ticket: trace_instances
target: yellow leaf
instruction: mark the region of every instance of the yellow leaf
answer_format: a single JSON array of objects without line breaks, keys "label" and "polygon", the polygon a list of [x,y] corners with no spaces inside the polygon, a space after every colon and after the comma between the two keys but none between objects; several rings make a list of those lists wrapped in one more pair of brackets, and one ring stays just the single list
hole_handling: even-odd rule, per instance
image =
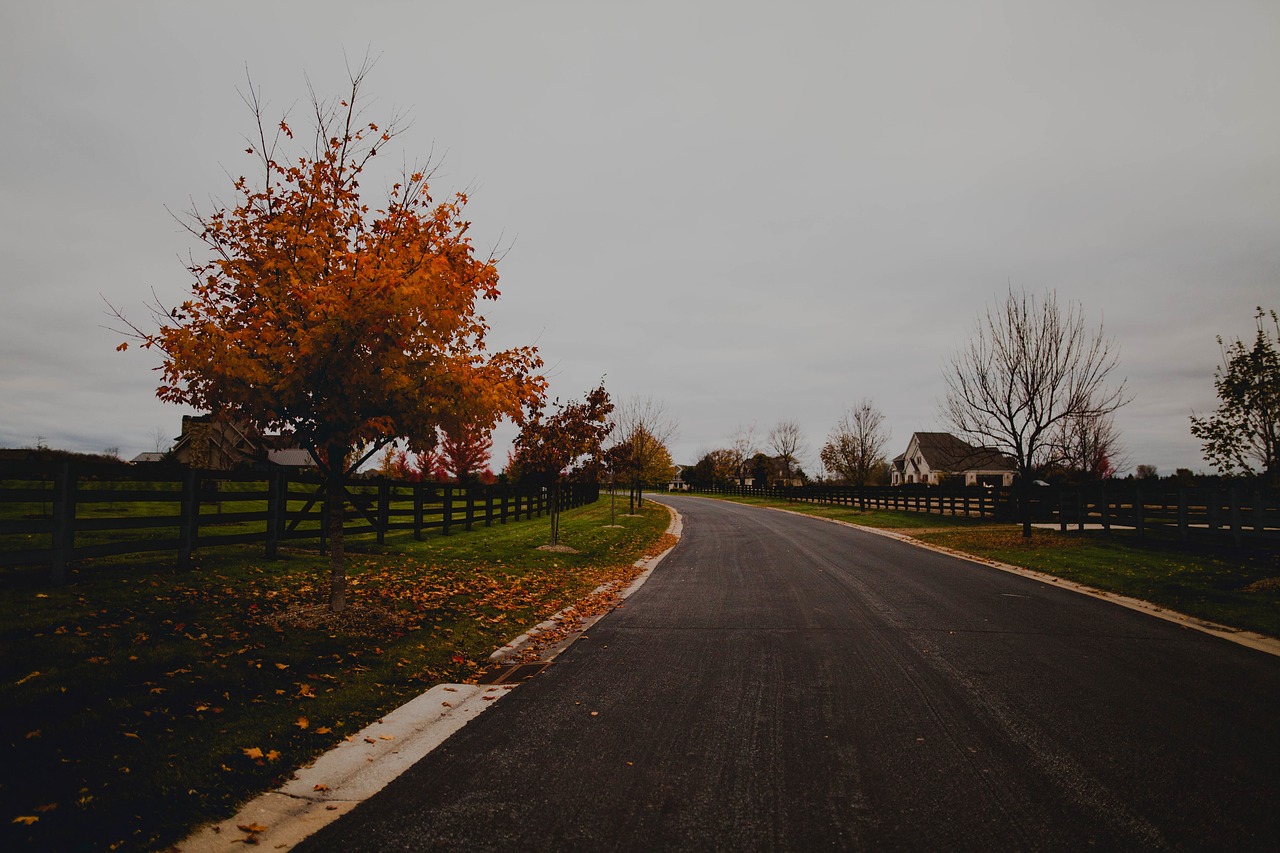
[{"label": "yellow leaf", "polygon": [[316,729],[315,732],[317,734],[327,734],[331,732],[331,728],[322,726]]}]

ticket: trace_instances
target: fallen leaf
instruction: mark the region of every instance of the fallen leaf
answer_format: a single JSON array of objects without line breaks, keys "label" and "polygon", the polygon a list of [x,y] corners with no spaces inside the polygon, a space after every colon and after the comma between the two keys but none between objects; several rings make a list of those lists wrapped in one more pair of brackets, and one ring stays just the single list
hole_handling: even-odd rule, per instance
[{"label": "fallen leaf", "polygon": [[244,754],[251,759],[258,760],[263,758],[263,753],[261,749],[256,747],[242,749]]},{"label": "fallen leaf", "polygon": [[29,826],[39,821],[39,816],[19,816],[12,820],[12,824],[24,824]]},{"label": "fallen leaf", "polygon": [[255,822],[244,825],[237,825],[237,828],[245,832],[252,833],[260,833],[266,831],[268,827]]},{"label": "fallen leaf", "polygon": [[284,670],[289,668],[289,664],[279,663],[278,662],[273,665],[279,670]]},{"label": "fallen leaf", "polygon": [[58,807],[56,802],[54,803],[50,803],[36,807],[35,811],[42,813],[46,813],[54,810]]},{"label": "fallen leaf", "polygon": [[270,750],[266,755],[267,760],[274,762],[280,758],[280,753],[276,750]]},{"label": "fallen leaf", "polygon": [[379,735],[379,739],[389,741],[394,739],[394,736],[383,735]]},{"label": "fallen leaf", "polygon": [[309,726],[309,721],[307,717],[301,716],[295,721],[295,725],[301,729],[306,730]]},{"label": "fallen leaf", "polygon": [[314,730],[316,734],[327,734],[331,732],[331,729],[328,727],[320,727]]},{"label": "fallen leaf", "polygon": [[322,784],[316,784],[313,788],[314,791],[324,792],[330,790],[329,786]]},{"label": "fallen leaf", "polygon": [[21,685],[32,679],[41,675],[39,671],[32,672],[15,683],[15,685]]},{"label": "fallen leaf", "polygon": [[125,737],[136,739],[141,739],[139,735],[135,733],[128,732],[123,733]]},{"label": "fallen leaf", "polygon": [[25,736],[25,739],[32,739],[41,737],[41,730],[37,729],[27,733]]}]

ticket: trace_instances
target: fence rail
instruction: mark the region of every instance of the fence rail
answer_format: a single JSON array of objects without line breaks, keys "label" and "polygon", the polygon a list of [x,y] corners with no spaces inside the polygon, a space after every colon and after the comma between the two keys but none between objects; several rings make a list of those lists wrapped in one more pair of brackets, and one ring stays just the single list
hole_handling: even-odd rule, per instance
[{"label": "fence rail", "polygon": [[[86,558],[157,551],[177,551],[179,564],[186,567],[197,549],[225,544],[264,543],[267,558],[274,558],[281,543],[312,538],[325,548],[329,532],[321,478],[284,470],[239,472],[211,471],[164,466],[127,467],[65,462],[53,463],[0,463],[0,567],[48,564],[53,582],[65,583],[68,563]],[[411,531],[416,539],[433,530],[447,535],[456,530],[539,517],[551,510],[552,491],[543,486],[476,485],[399,481],[381,478],[347,480],[343,536],[373,534],[380,545],[389,531]],[[569,509],[598,499],[598,485],[578,483],[560,490],[560,509]]]},{"label": "fence rail", "polygon": [[[1227,485],[1204,488],[1182,488],[1125,481],[1074,487],[1033,487],[1027,496],[1033,521],[1056,525],[1062,532],[1071,529],[1131,530],[1141,537],[1159,535],[1187,541],[1195,539],[1229,539],[1239,548],[1250,542],[1280,543],[1280,492],[1243,485]],[[856,487],[813,485],[795,488],[738,486],[694,489],[703,493],[765,497],[796,502],[838,505],[867,510],[887,510],[928,513],[1008,521],[1021,518],[1018,489],[1008,488],[959,487],[912,485],[893,487]]]}]

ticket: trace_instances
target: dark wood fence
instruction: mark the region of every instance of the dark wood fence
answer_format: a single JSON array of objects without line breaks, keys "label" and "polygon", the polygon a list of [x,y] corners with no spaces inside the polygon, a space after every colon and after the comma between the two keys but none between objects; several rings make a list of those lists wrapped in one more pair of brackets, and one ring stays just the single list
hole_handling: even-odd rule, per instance
[{"label": "dark wood fence", "polygon": [[1143,484],[1139,481],[1125,481],[1080,487],[1051,488],[1043,490],[1052,494],[1037,495],[1036,515],[1053,519],[1061,530],[1094,528],[1133,530],[1138,536],[1159,535],[1186,541],[1198,538],[1230,539],[1238,548],[1252,541],[1273,543],[1280,542],[1280,492],[1244,485],[1227,485],[1208,488],[1183,488]]},{"label": "dark wood fence", "polygon": [[909,511],[994,519],[1004,518],[1011,509],[1009,490],[978,487],[932,487],[917,485],[894,487],[863,487],[820,485],[810,485],[801,487],[769,487],[741,486],[698,488],[693,490],[700,493],[763,497],[797,502],[838,505],[865,510]]},{"label": "dark wood fence", "polygon": [[[162,466],[125,466],[61,463],[0,463],[0,566],[49,565],[53,582],[64,583],[69,562],[87,558],[156,551],[176,551],[180,565],[187,565],[198,548],[239,543],[264,543],[267,558],[274,558],[281,543],[297,540],[317,540],[323,550],[329,532],[320,477],[281,470],[236,472],[199,470]],[[352,479],[346,483],[348,507],[344,516],[344,536],[373,534],[380,545],[389,531],[411,531],[418,540],[428,531],[451,532],[541,516],[550,511],[551,491],[538,485],[488,486],[399,481],[380,479]],[[596,484],[574,484],[561,490],[561,510],[596,501],[600,490]]]},{"label": "dark wood fence", "polygon": [[[1240,547],[1252,542],[1280,544],[1280,492],[1243,484],[1225,485],[1208,488],[1183,488],[1131,481],[1114,481],[1084,486],[1031,488],[1027,495],[1033,520],[1063,530],[1128,530],[1140,537],[1157,536],[1182,540],[1227,540]],[[694,489],[703,493],[766,497],[797,502],[832,504],[867,510],[886,510],[930,513],[1007,521],[1020,520],[1019,496],[1017,489],[911,485],[895,487],[855,487],[813,485],[796,488],[727,487]]]}]

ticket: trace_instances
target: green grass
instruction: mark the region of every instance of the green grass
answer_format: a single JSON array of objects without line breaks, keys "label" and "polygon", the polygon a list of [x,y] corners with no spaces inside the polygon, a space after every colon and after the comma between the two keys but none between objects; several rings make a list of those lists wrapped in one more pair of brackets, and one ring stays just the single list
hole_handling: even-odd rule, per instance
[{"label": "green grass", "polygon": [[1132,532],[1071,531],[1066,533],[1036,528],[1030,541],[1022,539],[1020,526],[984,520],[919,513],[867,511],[828,505],[806,504],[755,498],[728,498],[738,502],[775,507],[876,528],[897,530],[927,543],[1045,573],[1097,589],[1144,600],[1170,610],[1239,629],[1280,637],[1280,554],[1275,550],[1239,551],[1223,545],[1182,544],[1167,538],[1138,539]]},{"label": "green grass", "polygon": [[194,569],[179,573],[170,556],[114,558],[78,566],[68,586],[48,587],[40,570],[6,572],[0,579],[0,702],[5,711],[0,793],[3,849],[156,849],[180,839],[196,824],[232,814],[239,803],[288,779],[293,769],[435,683],[475,679],[493,649],[605,582],[628,574],[638,556],[651,552],[667,523],[666,511],[650,503],[641,518],[618,517],[622,529],[610,529],[607,499],[562,516],[561,542],[578,550],[576,555],[535,550],[549,535],[546,517],[415,542],[410,536],[390,536],[381,549],[368,538],[349,539],[350,614],[345,623],[292,628],[282,614],[305,615],[327,601],[327,557],[296,549],[275,563],[263,560],[261,546],[227,547],[198,552]]}]

